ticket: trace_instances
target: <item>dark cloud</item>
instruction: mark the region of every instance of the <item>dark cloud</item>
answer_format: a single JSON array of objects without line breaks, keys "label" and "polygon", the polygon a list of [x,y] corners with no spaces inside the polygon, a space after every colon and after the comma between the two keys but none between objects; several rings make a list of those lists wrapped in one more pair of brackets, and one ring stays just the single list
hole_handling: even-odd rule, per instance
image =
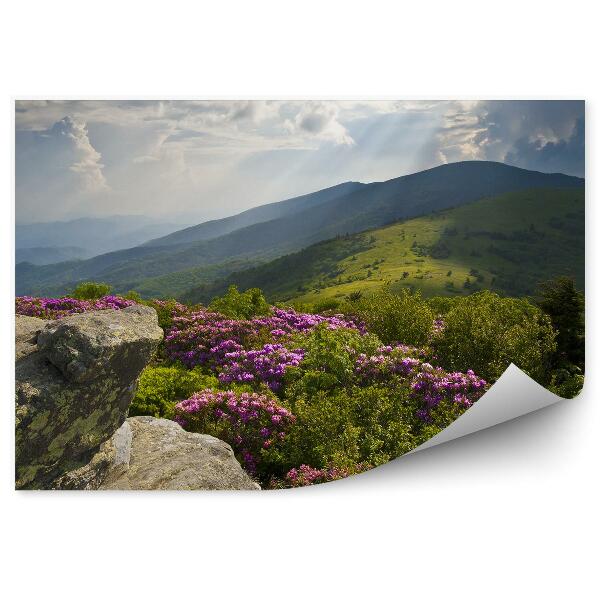
[{"label": "dark cloud", "polygon": [[513,149],[506,153],[505,159],[507,163],[518,165],[527,165],[528,168],[548,172],[554,171],[583,176],[585,171],[585,127],[583,118],[578,118],[575,123],[571,136],[566,139],[544,142],[539,139],[531,140],[522,136],[515,143]]},{"label": "dark cloud", "polygon": [[482,150],[486,158],[510,163],[525,168],[550,172],[562,172],[575,175],[583,176],[585,168],[585,105],[583,101],[488,101],[480,103],[475,109],[478,119],[476,126],[479,130],[472,140]]}]

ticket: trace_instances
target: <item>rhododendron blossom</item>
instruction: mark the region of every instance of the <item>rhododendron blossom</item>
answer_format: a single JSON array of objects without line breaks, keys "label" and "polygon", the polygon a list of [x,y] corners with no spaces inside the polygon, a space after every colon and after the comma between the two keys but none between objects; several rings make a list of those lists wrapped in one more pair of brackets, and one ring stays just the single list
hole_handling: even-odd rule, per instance
[{"label": "rhododendron blossom", "polygon": [[269,448],[283,439],[288,429],[296,421],[293,414],[274,400],[264,395],[245,393],[237,394],[232,391],[217,392],[207,388],[176,404],[176,421],[187,430],[210,434],[229,442],[245,467],[251,474],[255,474],[260,460],[261,450]]},{"label": "rhododendron blossom", "polygon": [[96,310],[104,310],[108,309],[117,310],[136,304],[134,301],[117,296],[112,295],[108,295],[96,300],[80,300],[68,297],[58,298],[39,298],[27,296],[16,297],[15,302],[15,310],[16,314],[24,315],[46,319],[59,319],[68,315],[86,312]]}]

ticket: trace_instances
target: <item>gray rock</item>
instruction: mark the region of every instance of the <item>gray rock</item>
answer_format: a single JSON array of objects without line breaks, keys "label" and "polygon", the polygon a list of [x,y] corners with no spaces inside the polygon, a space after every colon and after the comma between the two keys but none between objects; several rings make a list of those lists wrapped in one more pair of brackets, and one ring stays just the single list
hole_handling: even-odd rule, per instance
[{"label": "gray rock", "polygon": [[132,430],[127,419],[110,439],[104,442],[88,463],[78,468],[63,474],[49,485],[52,489],[73,490],[96,490],[106,478],[109,472],[115,477],[128,468],[130,459],[132,436]]},{"label": "gray rock", "polygon": [[43,329],[47,322],[41,319],[34,317],[20,315],[16,315],[15,336],[15,352],[17,360],[37,350],[37,339],[39,332]]},{"label": "gray rock", "polygon": [[[75,470],[86,465],[123,422],[134,394],[139,374],[152,357],[163,335],[153,308],[134,306],[121,310],[98,311],[68,316],[59,321],[45,322],[43,329],[35,330],[41,323],[35,323],[27,317],[17,317],[16,406],[16,488],[45,488],[64,473]],[[37,332],[37,348],[33,343]]]},{"label": "gray rock", "polygon": [[96,311],[74,315],[52,322],[39,332],[37,340],[38,348],[51,363],[58,368],[67,380],[78,383],[86,383],[105,375],[107,369],[121,369],[125,371],[140,371],[148,361],[148,348],[152,354],[162,337],[162,331],[158,326],[156,313],[154,309],[139,304],[120,310],[112,310]]},{"label": "gray rock", "polygon": [[212,436],[187,432],[173,421],[142,416],[128,418],[113,437],[102,445],[99,451],[87,465],[64,475],[53,484],[54,489],[148,490],[256,490],[261,488],[243,470],[235,458],[231,446]]}]

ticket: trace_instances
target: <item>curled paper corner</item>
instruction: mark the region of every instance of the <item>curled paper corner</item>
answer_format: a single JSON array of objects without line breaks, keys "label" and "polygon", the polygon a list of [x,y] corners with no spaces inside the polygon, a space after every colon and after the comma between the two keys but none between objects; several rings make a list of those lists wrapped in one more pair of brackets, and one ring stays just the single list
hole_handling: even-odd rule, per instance
[{"label": "curled paper corner", "polygon": [[515,365],[511,363],[507,369],[491,388],[470,408],[457,419],[443,430],[407,454],[411,454],[496,425],[559,402],[562,398],[554,394],[536,382]]}]

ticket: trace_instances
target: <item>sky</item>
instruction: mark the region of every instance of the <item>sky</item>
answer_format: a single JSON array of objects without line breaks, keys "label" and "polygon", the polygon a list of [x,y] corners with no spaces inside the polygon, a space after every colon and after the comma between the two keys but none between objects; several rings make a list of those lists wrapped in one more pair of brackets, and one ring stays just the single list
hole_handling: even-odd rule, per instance
[{"label": "sky", "polygon": [[114,215],[144,215],[165,221],[189,224],[237,213],[248,208],[308,193],[346,181],[381,181],[461,160],[494,160],[534,170],[584,176],[584,103],[580,101],[414,101],[232,100],[226,101],[20,100],[15,105],[15,184],[17,224]]}]

